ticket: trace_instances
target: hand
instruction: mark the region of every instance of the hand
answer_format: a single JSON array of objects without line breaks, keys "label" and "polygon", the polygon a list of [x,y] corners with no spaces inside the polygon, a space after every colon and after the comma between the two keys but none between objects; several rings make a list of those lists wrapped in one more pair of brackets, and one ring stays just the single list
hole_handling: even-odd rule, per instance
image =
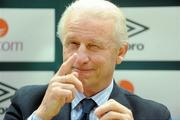
[{"label": "hand", "polygon": [[99,119],[100,120],[134,120],[133,117],[132,112],[127,108],[119,103],[112,99],[110,99],[110,100],[105,103],[106,104],[99,106],[100,107],[96,108],[95,113]]},{"label": "hand", "polygon": [[74,54],[66,60],[61,66],[57,73],[55,75],[51,80],[49,84],[42,102],[39,107],[35,112],[35,114],[44,120],[48,120],[52,119],[55,115],[57,115],[65,103],[69,103],[70,102],[74,99],[75,91],[77,90],[81,92],[83,92],[83,88],[82,84],[78,78],[78,73],[75,72],[71,73],[71,70],[72,66],[76,59],[77,55],[78,54]]}]

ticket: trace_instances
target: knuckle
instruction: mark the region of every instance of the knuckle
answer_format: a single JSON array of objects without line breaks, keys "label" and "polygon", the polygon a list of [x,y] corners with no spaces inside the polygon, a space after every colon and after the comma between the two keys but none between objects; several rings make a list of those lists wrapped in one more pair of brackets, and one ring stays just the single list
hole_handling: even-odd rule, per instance
[{"label": "knuckle", "polygon": [[51,87],[55,87],[56,86],[56,82],[52,82],[50,85]]},{"label": "knuckle", "polygon": [[67,90],[67,96],[72,96],[73,94],[71,90]]},{"label": "knuckle", "polygon": [[56,87],[52,87],[51,90],[52,93],[56,93],[58,91]]},{"label": "knuckle", "polygon": [[116,101],[112,99],[110,99],[109,102],[112,107],[116,107],[117,105]]},{"label": "knuckle", "polygon": [[111,118],[113,114],[112,111],[109,111],[109,112],[105,114],[102,118],[104,120],[109,120],[113,118]]},{"label": "knuckle", "polygon": [[71,79],[71,75],[69,74],[67,75],[65,75],[64,78],[66,80],[70,80]]},{"label": "knuckle", "polygon": [[113,116],[114,114],[114,112],[113,111],[109,111],[107,115],[109,116]]},{"label": "knuckle", "polygon": [[75,89],[75,85],[71,84],[69,85],[71,90],[74,90]]},{"label": "knuckle", "polygon": [[110,103],[114,104],[116,101],[113,99],[108,100],[110,101]]},{"label": "knuckle", "polygon": [[128,109],[127,108],[127,112],[131,117],[132,115],[132,111]]},{"label": "knuckle", "polygon": [[129,115],[127,115],[127,120],[132,120],[132,117]]},{"label": "knuckle", "polygon": [[128,109],[127,112],[126,116],[128,120],[133,120],[133,115],[131,111],[131,110]]},{"label": "knuckle", "polygon": [[57,91],[58,91],[58,88],[54,87],[50,89],[49,94],[48,96],[55,99],[58,99],[60,95]]},{"label": "knuckle", "polygon": [[74,77],[74,75],[73,74],[69,74],[65,76],[67,76],[67,79],[73,79]]}]

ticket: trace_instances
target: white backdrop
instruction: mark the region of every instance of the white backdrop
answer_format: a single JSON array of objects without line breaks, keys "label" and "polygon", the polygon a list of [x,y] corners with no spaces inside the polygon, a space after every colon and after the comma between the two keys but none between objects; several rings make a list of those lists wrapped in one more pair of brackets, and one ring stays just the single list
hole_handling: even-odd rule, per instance
[{"label": "white backdrop", "polygon": [[[129,38],[130,47],[125,60],[132,61],[180,61],[180,7],[143,7],[139,8],[127,7],[126,8],[122,8],[128,19],[127,25],[134,29],[129,31],[130,39]],[[0,18],[6,21],[8,25],[8,30],[7,34],[0,38],[0,62],[55,62],[55,13],[54,9],[24,9],[0,9]],[[124,80],[131,82],[134,88],[134,93],[146,98],[162,103],[168,107],[172,114],[173,119],[180,120],[180,70],[164,70],[160,68],[160,70],[116,70],[114,77],[117,82]],[[53,71],[0,71],[0,119],[2,119],[5,111],[9,104],[9,98],[14,94],[15,90],[25,85],[34,84],[44,84],[48,82],[53,75]],[[0,32],[4,29],[0,28]]]}]

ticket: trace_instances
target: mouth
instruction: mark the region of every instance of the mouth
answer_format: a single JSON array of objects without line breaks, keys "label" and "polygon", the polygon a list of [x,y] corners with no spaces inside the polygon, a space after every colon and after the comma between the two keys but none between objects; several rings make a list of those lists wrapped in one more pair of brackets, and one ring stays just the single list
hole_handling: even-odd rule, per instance
[{"label": "mouth", "polygon": [[80,74],[85,74],[86,72],[86,74],[91,72],[95,70],[91,68],[80,68],[74,67],[73,66],[72,71],[76,72]]}]

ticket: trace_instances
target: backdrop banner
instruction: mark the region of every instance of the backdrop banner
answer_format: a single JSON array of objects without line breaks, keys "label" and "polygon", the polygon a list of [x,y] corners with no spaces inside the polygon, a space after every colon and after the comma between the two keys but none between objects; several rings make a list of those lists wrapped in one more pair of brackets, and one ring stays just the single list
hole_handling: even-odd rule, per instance
[{"label": "backdrop banner", "polygon": [[0,62],[23,62],[54,62],[55,56],[54,57],[55,51],[55,13],[54,9],[0,9],[0,20],[2,25],[0,33]]},{"label": "backdrop banner", "polygon": [[133,7],[127,8],[126,7],[122,9],[127,17],[127,23],[129,38],[129,50],[126,56],[126,60],[151,61],[179,61],[180,59],[180,28],[180,7]]}]

